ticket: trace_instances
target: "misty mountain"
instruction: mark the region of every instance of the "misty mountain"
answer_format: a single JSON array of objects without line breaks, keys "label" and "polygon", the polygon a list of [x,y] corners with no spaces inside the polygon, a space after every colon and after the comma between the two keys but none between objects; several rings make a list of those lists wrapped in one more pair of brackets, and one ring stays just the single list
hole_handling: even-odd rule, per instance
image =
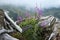
[{"label": "misty mountain", "polygon": [[43,15],[47,16],[48,15],[52,15],[58,18],[60,18],[60,8],[56,8],[52,7],[53,8],[45,9],[44,10]]},{"label": "misty mountain", "polygon": [[[0,9],[3,9],[9,11],[9,15],[13,20],[17,20],[17,17],[20,16],[25,17],[25,14],[27,10],[32,16],[35,15],[36,11],[32,8],[25,9],[27,8],[24,6],[20,6],[8,5],[0,5]],[[52,8],[45,9],[43,10],[43,14],[44,16],[51,15],[55,16],[56,17],[60,18],[60,8],[56,8],[52,7]]]}]

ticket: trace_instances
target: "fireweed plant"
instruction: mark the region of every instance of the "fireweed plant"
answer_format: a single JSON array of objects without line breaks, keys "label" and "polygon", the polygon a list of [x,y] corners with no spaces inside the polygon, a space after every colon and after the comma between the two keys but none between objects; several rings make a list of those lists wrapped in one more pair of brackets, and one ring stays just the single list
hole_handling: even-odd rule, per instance
[{"label": "fireweed plant", "polygon": [[31,17],[29,12],[27,11],[26,10],[25,16],[26,18],[30,18]]},{"label": "fireweed plant", "polygon": [[[28,12],[25,14],[26,18],[22,18],[20,15],[17,20],[19,20],[20,24],[19,22],[19,26],[23,28],[24,27],[28,25],[29,26],[33,25],[32,26],[32,27],[24,32],[22,34],[18,33],[15,35],[13,36],[19,38],[19,34],[21,38],[25,38],[22,40],[44,40],[43,34],[42,33],[43,27],[38,26],[38,22],[39,22],[37,18],[31,17]],[[39,17],[42,16],[42,10],[38,8],[36,8],[36,12],[38,13],[35,14],[38,14]],[[45,24],[44,22],[42,25]],[[35,15],[35,16],[36,16],[37,15]],[[24,19],[24,20],[23,21],[23,19]]]},{"label": "fireweed plant", "polygon": [[17,20],[21,22],[23,19],[21,16],[18,16]]},{"label": "fireweed plant", "polygon": [[[37,18],[34,18],[32,17],[32,18],[30,18],[31,16],[27,12],[26,15],[28,17],[28,19],[26,17],[24,21],[22,21],[19,25],[20,25],[20,27],[23,27],[29,25],[29,26],[32,25],[32,28],[31,29],[29,29],[23,33],[22,33],[26,39],[26,40],[43,40],[43,36],[41,34],[42,33],[42,28],[38,26],[38,22],[39,22]],[[36,11],[39,17],[42,16],[42,10],[38,8],[36,8]],[[30,18],[30,19],[29,18]]]}]

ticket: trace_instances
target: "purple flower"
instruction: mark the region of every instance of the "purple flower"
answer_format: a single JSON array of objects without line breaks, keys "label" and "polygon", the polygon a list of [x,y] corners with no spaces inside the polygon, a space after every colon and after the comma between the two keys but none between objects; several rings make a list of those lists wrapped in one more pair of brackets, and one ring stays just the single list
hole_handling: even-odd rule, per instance
[{"label": "purple flower", "polygon": [[17,20],[22,21],[23,19],[20,15],[17,19]]},{"label": "purple flower", "polygon": [[49,23],[47,21],[43,21],[41,24],[42,27],[44,27]]},{"label": "purple flower", "polygon": [[25,16],[29,18],[30,16],[29,12],[27,12],[26,11]]},{"label": "purple flower", "polygon": [[36,10],[39,16],[42,16],[42,9],[37,7],[36,6]]}]

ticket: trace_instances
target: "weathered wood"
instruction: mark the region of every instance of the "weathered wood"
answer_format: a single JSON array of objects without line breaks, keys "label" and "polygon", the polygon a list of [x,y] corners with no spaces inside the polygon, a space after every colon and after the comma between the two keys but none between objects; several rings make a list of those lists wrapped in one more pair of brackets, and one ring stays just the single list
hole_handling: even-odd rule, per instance
[{"label": "weathered wood", "polygon": [[4,13],[2,9],[0,9],[0,27],[4,25]]},{"label": "weathered wood", "polygon": [[14,38],[6,33],[1,35],[0,36],[0,40],[19,40],[15,38]]},{"label": "weathered wood", "polygon": [[13,28],[7,23],[10,29],[8,30],[7,30],[3,27],[6,27],[5,24],[4,20],[5,18],[4,12],[1,8],[0,11],[0,40],[19,40],[15,38],[14,38],[11,36],[6,33],[8,33],[13,32]]}]

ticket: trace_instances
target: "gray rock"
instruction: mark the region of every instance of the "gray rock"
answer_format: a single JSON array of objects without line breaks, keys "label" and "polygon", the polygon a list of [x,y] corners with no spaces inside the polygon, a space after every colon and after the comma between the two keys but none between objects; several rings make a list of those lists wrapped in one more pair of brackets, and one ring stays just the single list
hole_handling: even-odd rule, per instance
[{"label": "gray rock", "polygon": [[0,40],[19,40],[11,36],[6,33],[1,35],[0,36]]}]

